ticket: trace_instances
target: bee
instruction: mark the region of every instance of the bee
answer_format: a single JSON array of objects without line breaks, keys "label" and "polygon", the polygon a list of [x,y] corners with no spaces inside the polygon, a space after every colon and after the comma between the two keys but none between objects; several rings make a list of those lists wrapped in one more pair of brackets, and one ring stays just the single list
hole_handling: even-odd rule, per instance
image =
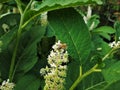
[{"label": "bee", "polygon": [[58,48],[58,50],[62,49],[66,49],[67,47],[67,45],[65,44],[60,44]]}]

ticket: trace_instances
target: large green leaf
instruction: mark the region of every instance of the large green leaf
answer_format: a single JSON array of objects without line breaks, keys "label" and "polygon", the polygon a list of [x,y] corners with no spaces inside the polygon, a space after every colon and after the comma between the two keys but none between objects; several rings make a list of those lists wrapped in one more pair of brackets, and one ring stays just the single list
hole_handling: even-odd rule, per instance
[{"label": "large green leaf", "polygon": [[93,32],[103,33],[107,33],[112,34],[116,32],[115,29],[111,28],[113,27],[107,26],[102,26],[100,27],[95,29]]},{"label": "large green leaf", "polygon": [[48,19],[50,28],[55,32],[56,37],[62,41],[63,42],[67,44],[68,50],[69,55],[72,57],[71,63],[69,64],[68,69],[69,69],[67,75],[68,73],[67,79],[69,83],[66,84],[69,84],[68,87],[69,88],[75,79],[78,77],[79,73],[79,68],[80,64],[81,64],[85,63],[88,56],[90,52],[91,45],[91,41],[90,34],[87,27],[84,22],[82,18],[79,13],[74,10],[75,9],[69,8],[71,9],[66,9],[50,12],[48,15]]},{"label": "large green leaf", "polygon": [[[93,53],[91,53],[93,57],[94,56],[97,54],[98,54],[100,58],[101,58],[107,54],[111,49],[109,45],[108,46],[108,42],[107,44],[103,39],[104,38],[102,38],[98,35],[100,34],[92,33],[92,39],[93,49],[92,47],[93,52],[92,50]],[[100,49],[100,50],[99,51],[99,49]]]},{"label": "large green leaf", "polygon": [[87,27],[84,22],[81,16],[73,9],[65,9],[61,10],[55,11],[49,13],[49,18],[48,16],[49,24],[51,28],[55,33],[55,34],[59,40],[60,39],[63,42],[67,43],[69,53],[72,57],[73,58],[77,61],[80,61],[81,65],[82,64],[84,63],[86,59],[89,54],[91,46],[91,41],[90,34]]},{"label": "large green leaf", "polygon": [[45,29],[40,26],[34,26],[36,27],[32,27],[31,30],[28,31],[24,33],[21,40],[21,44],[20,45],[22,50],[20,52],[22,53],[20,57],[19,55],[17,66],[16,65],[17,69],[17,73],[18,72],[22,71],[24,73],[28,71],[36,64],[37,60],[37,44],[41,39],[43,36],[45,32]]},{"label": "large green leaf", "polygon": [[98,28],[97,28],[92,31],[93,32],[97,33],[107,39],[110,40],[111,38],[109,34],[113,34],[117,31],[115,29],[109,26],[102,26]]},{"label": "large green leaf", "polygon": [[[84,4],[88,4],[88,3],[97,3],[97,4],[102,4],[102,1],[101,0],[70,0],[68,1],[68,0],[53,0],[51,1],[51,0],[45,0],[41,4],[38,5],[37,4],[34,10],[38,11],[38,10],[40,10],[40,9],[45,9],[46,10],[46,8],[49,8],[49,9],[55,9],[56,8],[56,9],[59,9],[59,8],[66,8],[67,7],[77,6],[77,5],[84,5]],[[45,7],[47,7],[45,8]]]},{"label": "large green leaf", "polygon": [[17,27],[13,27],[15,28],[11,29],[11,31],[10,31],[7,33],[6,33],[0,37],[0,41],[4,42],[3,43],[2,50],[4,50],[8,48],[8,44],[10,44],[10,43],[16,35]]},{"label": "large green leaf", "polygon": [[[3,44],[1,48],[2,50],[2,52],[0,54],[0,67],[1,75],[2,79],[4,79],[8,78],[9,69],[10,65],[10,62],[13,51],[13,47],[11,47],[11,43],[12,45],[15,39],[16,35],[16,33],[18,28],[19,22],[19,18],[20,18],[18,14],[8,14],[0,18],[0,42],[1,40]],[[8,28],[4,28],[4,26],[3,28],[4,24],[8,25],[9,29]],[[14,20],[13,18],[14,16]]]},{"label": "large green leaf", "polygon": [[22,90],[20,89],[27,90],[39,90],[40,83],[39,78],[38,78],[34,75],[26,75],[23,77],[16,83],[15,90]]},{"label": "large green leaf", "polygon": [[120,80],[120,61],[117,62],[113,64],[110,65],[112,66],[108,65],[110,66],[102,70],[103,75],[105,79],[108,83],[110,83]]},{"label": "large green leaf", "polygon": [[105,86],[104,89],[101,90],[119,90],[120,88],[120,80],[115,82],[114,82]]},{"label": "large green leaf", "polygon": [[17,28],[18,27],[15,27],[12,29],[11,30],[0,37],[0,41],[2,41],[3,45],[1,47],[2,51],[0,53],[0,65],[1,77],[4,79],[8,77],[9,68],[10,64],[11,56],[12,55],[10,43],[11,45],[12,41],[16,34]]},{"label": "large green leaf", "polygon": [[36,1],[32,3],[31,7],[32,9],[27,11],[26,15],[25,16],[25,22],[23,26],[25,25],[31,20],[35,17],[40,15],[41,13],[54,10],[64,8],[72,7],[81,5],[90,4],[96,3],[101,4],[102,4],[102,1],[100,0],[45,0],[41,2],[36,2]]}]

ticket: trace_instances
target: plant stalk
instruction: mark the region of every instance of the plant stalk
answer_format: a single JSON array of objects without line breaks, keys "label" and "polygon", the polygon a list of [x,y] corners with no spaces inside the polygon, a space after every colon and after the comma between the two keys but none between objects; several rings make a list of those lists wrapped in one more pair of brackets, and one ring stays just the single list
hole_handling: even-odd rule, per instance
[{"label": "plant stalk", "polygon": [[17,34],[16,42],[15,46],[12,57],[11,62],[9,73],[9,80],[12,81],[13,79],[13,72],[15,64],[16,54],[17,56],[17,51],[18,47],[21,34],[22,28],[21,28],[23,21],[23,16],[21,14],[21,18],[19,28]]},{"label": "plant stalk", "polygon": [[22,29],[22,27],[24,19],[24,17],[26,13],[26,12],[29,8],[32,2],[32,0],[29,2],[24,11],[23,13],[20,3],[19,5],[19,0],[15,0],[17,4],[20,11],[21,16],[20,20],[20,24],[17,32],[16,42],[15,46],[12,57],[11,62],[9,73],[9,77],[10,83],[13,79],[14,75],[14,70],[16,57],[18,48],[21,35],[23,27]]},{"label": "plant stalk", "polygon": [[[85,73],[83,74],[81,74],[81,70],[82,70],[80,65],[80,74],[76,81],[75,81],[69,90],[74,90],[79,83],[86,77],[92,73],[95,72],[101,72],[102,70],[101,69],[97,69],[98,65],[98,64],[95,65],[89,70]],[[114,50],[114,48],[110,50],[102,59],[102,61],[103,61],[110,56],[113,51],[117,49],[115,48]]]},{"label": "plant stalk", "polygon": [[75,82],[73,84],[69,90],[74,90],[79,83],[87,76],[94,72],[95,70],[98,66],[98,64],[97,64],[94,66],[88,71],[81,76],[80,74],[79,76]]}]

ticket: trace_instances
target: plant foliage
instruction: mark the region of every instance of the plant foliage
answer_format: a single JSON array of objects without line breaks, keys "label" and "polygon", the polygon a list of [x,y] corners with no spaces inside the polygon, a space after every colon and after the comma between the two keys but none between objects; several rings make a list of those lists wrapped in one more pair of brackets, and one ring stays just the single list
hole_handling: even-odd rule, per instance
[{"label": "plant foliage", "polygon": [[[99,12],[94,9],[94,7],[98,7],[100,11],[102,7],[96,5],[106,5],[105,0],[45,0],[25,0],[27,1],[19,0],[1,0],[0,3],[0,81],[1,85],[0,85],[0,90],[4,90],[1,87],[5,87],[8,83],[3,81],[9,79],[10,81],[9,83],[13,83],[15,84],[14,90],[22,90],[20,89],[29,90],[43,90],[46,83],[48,83],[40,73],[40,69],[45,68],[49,69],[48,61],[48,57],[50,53],[55,51],[51,51],[56,41],[61,40],[63,46],[58,46],[58,51],[63,49],[63,54],[65,51],[68,53],[69,57],[68,56],[69,62],[67,63],[61,63],[61,66],[67,66],[67,70],[65,80],[65,84],[64,86],[65,90],[119,90],[120,86],[120,63],[119,59],[120,45],[120,26],[119,17],[117,16],[114,22],[110,22],[106,24],[101,18],[103,16]],[[92,14],[92,7],[93,7],[94,14]],[[62,73],[59,69],[57,73]],[[111,18],[108,18],[108,21],[111,21]],[[88,7],[88,11],[86,11],[86,7]],[[47,75],[44,71],[43,75]],[[57,62],[59,60],[53,60]],[[5,85],[3,85],[2,82],[4,82]],[[52,76],[53,78],[56,76]]]}]

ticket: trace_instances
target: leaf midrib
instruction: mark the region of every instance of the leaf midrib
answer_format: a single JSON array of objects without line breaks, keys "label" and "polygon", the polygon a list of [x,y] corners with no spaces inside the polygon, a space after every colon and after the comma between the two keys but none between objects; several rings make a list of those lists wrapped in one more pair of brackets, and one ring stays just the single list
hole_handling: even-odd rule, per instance
[{"label": "leaf midrib", "polygon": [[[73,43],[73,45],[77,53],[79,60],[80,62],[80,56],[78,51],[76,47],[77,47],[74,42],[72,37],[71,36],[70,31],[73,29],[71,28],[69,32],[69,30],[66,25],[65,26],[64,19],[63,18],[59,16],[61,20],[62,21],[64,26],[66,30],[65,29],[65,33],[69,34],[70,37]],[[67,31],[67,32],[66,33],[66,31]]]}]

